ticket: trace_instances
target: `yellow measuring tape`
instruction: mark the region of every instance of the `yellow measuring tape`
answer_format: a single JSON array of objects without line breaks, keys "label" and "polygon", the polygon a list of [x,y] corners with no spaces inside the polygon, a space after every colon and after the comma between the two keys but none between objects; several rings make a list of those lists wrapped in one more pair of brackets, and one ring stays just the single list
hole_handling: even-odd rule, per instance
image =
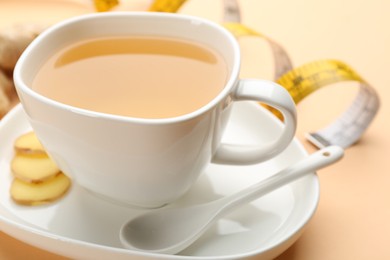
[{"label": "yellow measuring tape", "polygon": [[94,2],[95,7],[97,11],[102,12],[107,11],[116,6],[119,4],[119,0],[93,0]]},{"label": "yellow measuring tape", "polygon": [[[268,37],[240,23],[241,18],[239,6],[236,0],[223,0],[224,6],[224,13],[223,24],[236,38],[245,37],[259,37],[267,41],[271,49],[275,64],[274,79],[277,83],[286,88],[294,100],[296,104],[309,95],[321,88],[338,82],[349,81],[354,81],[358,83],[359,87],[359,92],[347,110],[338,118],[328,126],[316,132],[307,134],[306,137],[311,143],[320,148],[330,145],[338,145],[345,148],[350,146],[356,142],[368,127],[378,111],[380,104],[379,98],[375,90],[349,66],[341,61],[333,60],[325,60],[317,61],[305,64],[299,67],[293,68],[292,62],[283,47]],[[148,11],[171,12],[177,12],[187,0],[154,0]],[[114,0],[95,0],[95,4],[98,9],[97,2],[106,2],[106,4],[100,4],[100,11],[105,11],[110,9],[113,5]],[[268,107],[275,115],[281,118],[280,113],[275,109]],[[103,5],[106,9],[102,10]]]},{"label": "yellow measuring tape", "polygon": [[159,0],[153,2],[149,9],[149,11],[166,12],[173,12],[171,13],[177,12],[180,8],[186,1],[187,0]]}]

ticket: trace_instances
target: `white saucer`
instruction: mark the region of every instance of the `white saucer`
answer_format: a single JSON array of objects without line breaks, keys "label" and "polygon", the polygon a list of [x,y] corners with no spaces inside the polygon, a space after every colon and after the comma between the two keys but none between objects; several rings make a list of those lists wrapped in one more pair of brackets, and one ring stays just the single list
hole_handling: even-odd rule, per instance
[{"label": "white saucer", "polygon": [[[247,205],[221,220],[198,241],[189,248],[175,256],[151,254],[123,249],[120,243],[118,234],[120,226],[130,218],[144,212],[144,210],[124,207],[100,199],[74,184],[67,196],[51,205],[35,207],[18,206],[10,200],[9,191],[11,176],[9,163],[13,155],[13,142],[16,137],[31,129],[22,108],[20,104],[0,121],[0,230],[27,243],[63,256],[80,259],[235,259],[256,256],[256,259],[272,259],[288,248],[299,236],[302,230],[314,213],[319,197],[319,183],[315,172],[291,184],[281,188]],[[190,192],[172,206],[205,202],[237,191],[274,173],[299,159],[308,156],[299,141],[294,140],[290,146],[279,156],[267,162],[251,166],[236,166],[210,165]],[[228,127],[224,140],[239,143],[260,143],[264,140],[277,136],[281,130],[282,124],[256,103],[241,102],[234,105],[231,122]]]}]

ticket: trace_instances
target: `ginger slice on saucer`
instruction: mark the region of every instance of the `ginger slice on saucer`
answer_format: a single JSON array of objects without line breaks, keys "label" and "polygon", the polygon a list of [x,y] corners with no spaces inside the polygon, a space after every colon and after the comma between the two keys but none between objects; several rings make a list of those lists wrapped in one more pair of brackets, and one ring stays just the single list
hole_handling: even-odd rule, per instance
[{"label": "ginger slice on saucer", "polygon": [[27,156],[16,154],[12,160],[11,165],[11,170],[14,176],[15,177],[26,182],[35,183],[39,183],[54,177],[60,173],[60,170],[54,162],[47,156]]},{"label": "ginger slice on saucer", "polygon": [[36,136],[34,132],[31,131],[20,136],[15,140],[14,144],[14,148],[16,152],[16,153],[26,155],[46,155],[46,152],[44,148]]},{"label": "ginger slice on saucer", "polygon": [[55,177],[43,182],[37,183],[31,183],[25,182],[17,178],[14,179],[11,185],[10,191],[11,197],[16,203],[24,205],[40,205],[52,202],[62,197],[68,190],[71,184],[70,180],[67,176],[62,173],[58,173]]}]

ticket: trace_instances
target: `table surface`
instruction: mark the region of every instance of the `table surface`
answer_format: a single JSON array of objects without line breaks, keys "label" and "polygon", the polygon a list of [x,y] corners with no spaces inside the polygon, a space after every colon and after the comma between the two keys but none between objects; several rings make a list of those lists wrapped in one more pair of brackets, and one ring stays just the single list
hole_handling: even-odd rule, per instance
[{"label": "table surface", "polygon": [[[301,260],[342,259],[390,259],[390,165],[387,158],[390,151],[390,122],[385,115],[390,112],[390,77],[385,75],[390,68],[390,0],[343,0],[312,1],[298,0],[285,1],[281,0],[268,1],[248,0],[240,0],[243,23],[275,40],[284,47],[289,54],[295,66],[318,60],[332,58],[341,60],[348,64],[370,83],[378,91],[382,104],[379,113],[372,124],[359,142],[346,150],[345,158],[337,164],[322,170],[318,171],[321,187],[321,197],[318,209],[314,217],[303,234],[295,244],[277,258],[278,260],[297,259]],[[352,100],[356,86],[336,87],[328,87],[309,97],[298,105],[298,117],[299,123],[297,135],[309,152],[315,151],[314,147],[304,140],[304,133],[324,126]],[[0,27],[16,21],[45,20],[45,22],[53,22],[71,16],[87,12],[91,9],[84,4],[89,1],[80,1],[82,5],[75,5],[75,1],[68,5],[62,0],[58,6],[47,0],[28,1],[24,0],[9,1],[0,0]],[[241,40],[243,55],[242,76],[268,79],[272,79],[272,59],[266,44],[256,39]],[[0,259],[65,259],[30,246],[0,232]],[[217,21],[221,19],[221,1],[188,0],[179,12],[205,17]],[[135,0],[125,2],[122,7],[131,10],[145,10],[150,0]],[[12,9],[16,5],[11,3],[18,3],[18,10]],[[42,4],[46,4],[47,9],[42,9]],[[22,7],[26,10],[19,12]]]}]

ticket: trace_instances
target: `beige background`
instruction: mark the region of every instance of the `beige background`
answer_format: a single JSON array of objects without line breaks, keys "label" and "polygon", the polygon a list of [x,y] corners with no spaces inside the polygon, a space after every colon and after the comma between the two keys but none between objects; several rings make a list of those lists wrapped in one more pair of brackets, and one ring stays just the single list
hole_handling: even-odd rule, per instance
[{"label": "beige background", "polygon": [[[390,259],[390,167],[389,163],[390,143],[389,133],[390,95],[390,0],[329,0],[325,1],[317,0],[276,0],[270,1],[240,0],[243,23],[270,37],[284,46],[296,66],[320,59],[334,58],[346,62],[379,91],[382,105],[378,115],[360,142],[347,150],[345,158],[337,164],[318,172],[321,184],[321,198],[318,210],[302,237],[289,249],[277,259],[321,260],[354,259]],[[297,135],[303,142],[308,151],[313,152],[314,148],[303,139],[304,132],[318,128],[325,125],[351,101],[356,90],[356,86],[352,84],[339,84],[324,89],[309,97],[298,105],[299,127]],[[90,8],[76,3],[89,1],[76,1],[60,2],[39,0],[35,1],[21,0],[0,0],[0,28],[16,20],[41,20],[43,16],[48,21],[53,22],[71,15],[88,12]],[[242,76],[272,79],[272,59],[265,43],[254,38],[241,41],[244,59]],[[61,259],[63,258],[32,247],[16,240],[0,232],[0,259]],[[221,20],[221,1],[199,0],[188,0],[181,12],[205,17],[217,21]],[[150,1],[133,0],[122,8],[129,10],[143,10]],[[26,11],[16,11],[15,4],[21,2]],[[49,10],[42,10],[42,3],[46,3]]]}]

